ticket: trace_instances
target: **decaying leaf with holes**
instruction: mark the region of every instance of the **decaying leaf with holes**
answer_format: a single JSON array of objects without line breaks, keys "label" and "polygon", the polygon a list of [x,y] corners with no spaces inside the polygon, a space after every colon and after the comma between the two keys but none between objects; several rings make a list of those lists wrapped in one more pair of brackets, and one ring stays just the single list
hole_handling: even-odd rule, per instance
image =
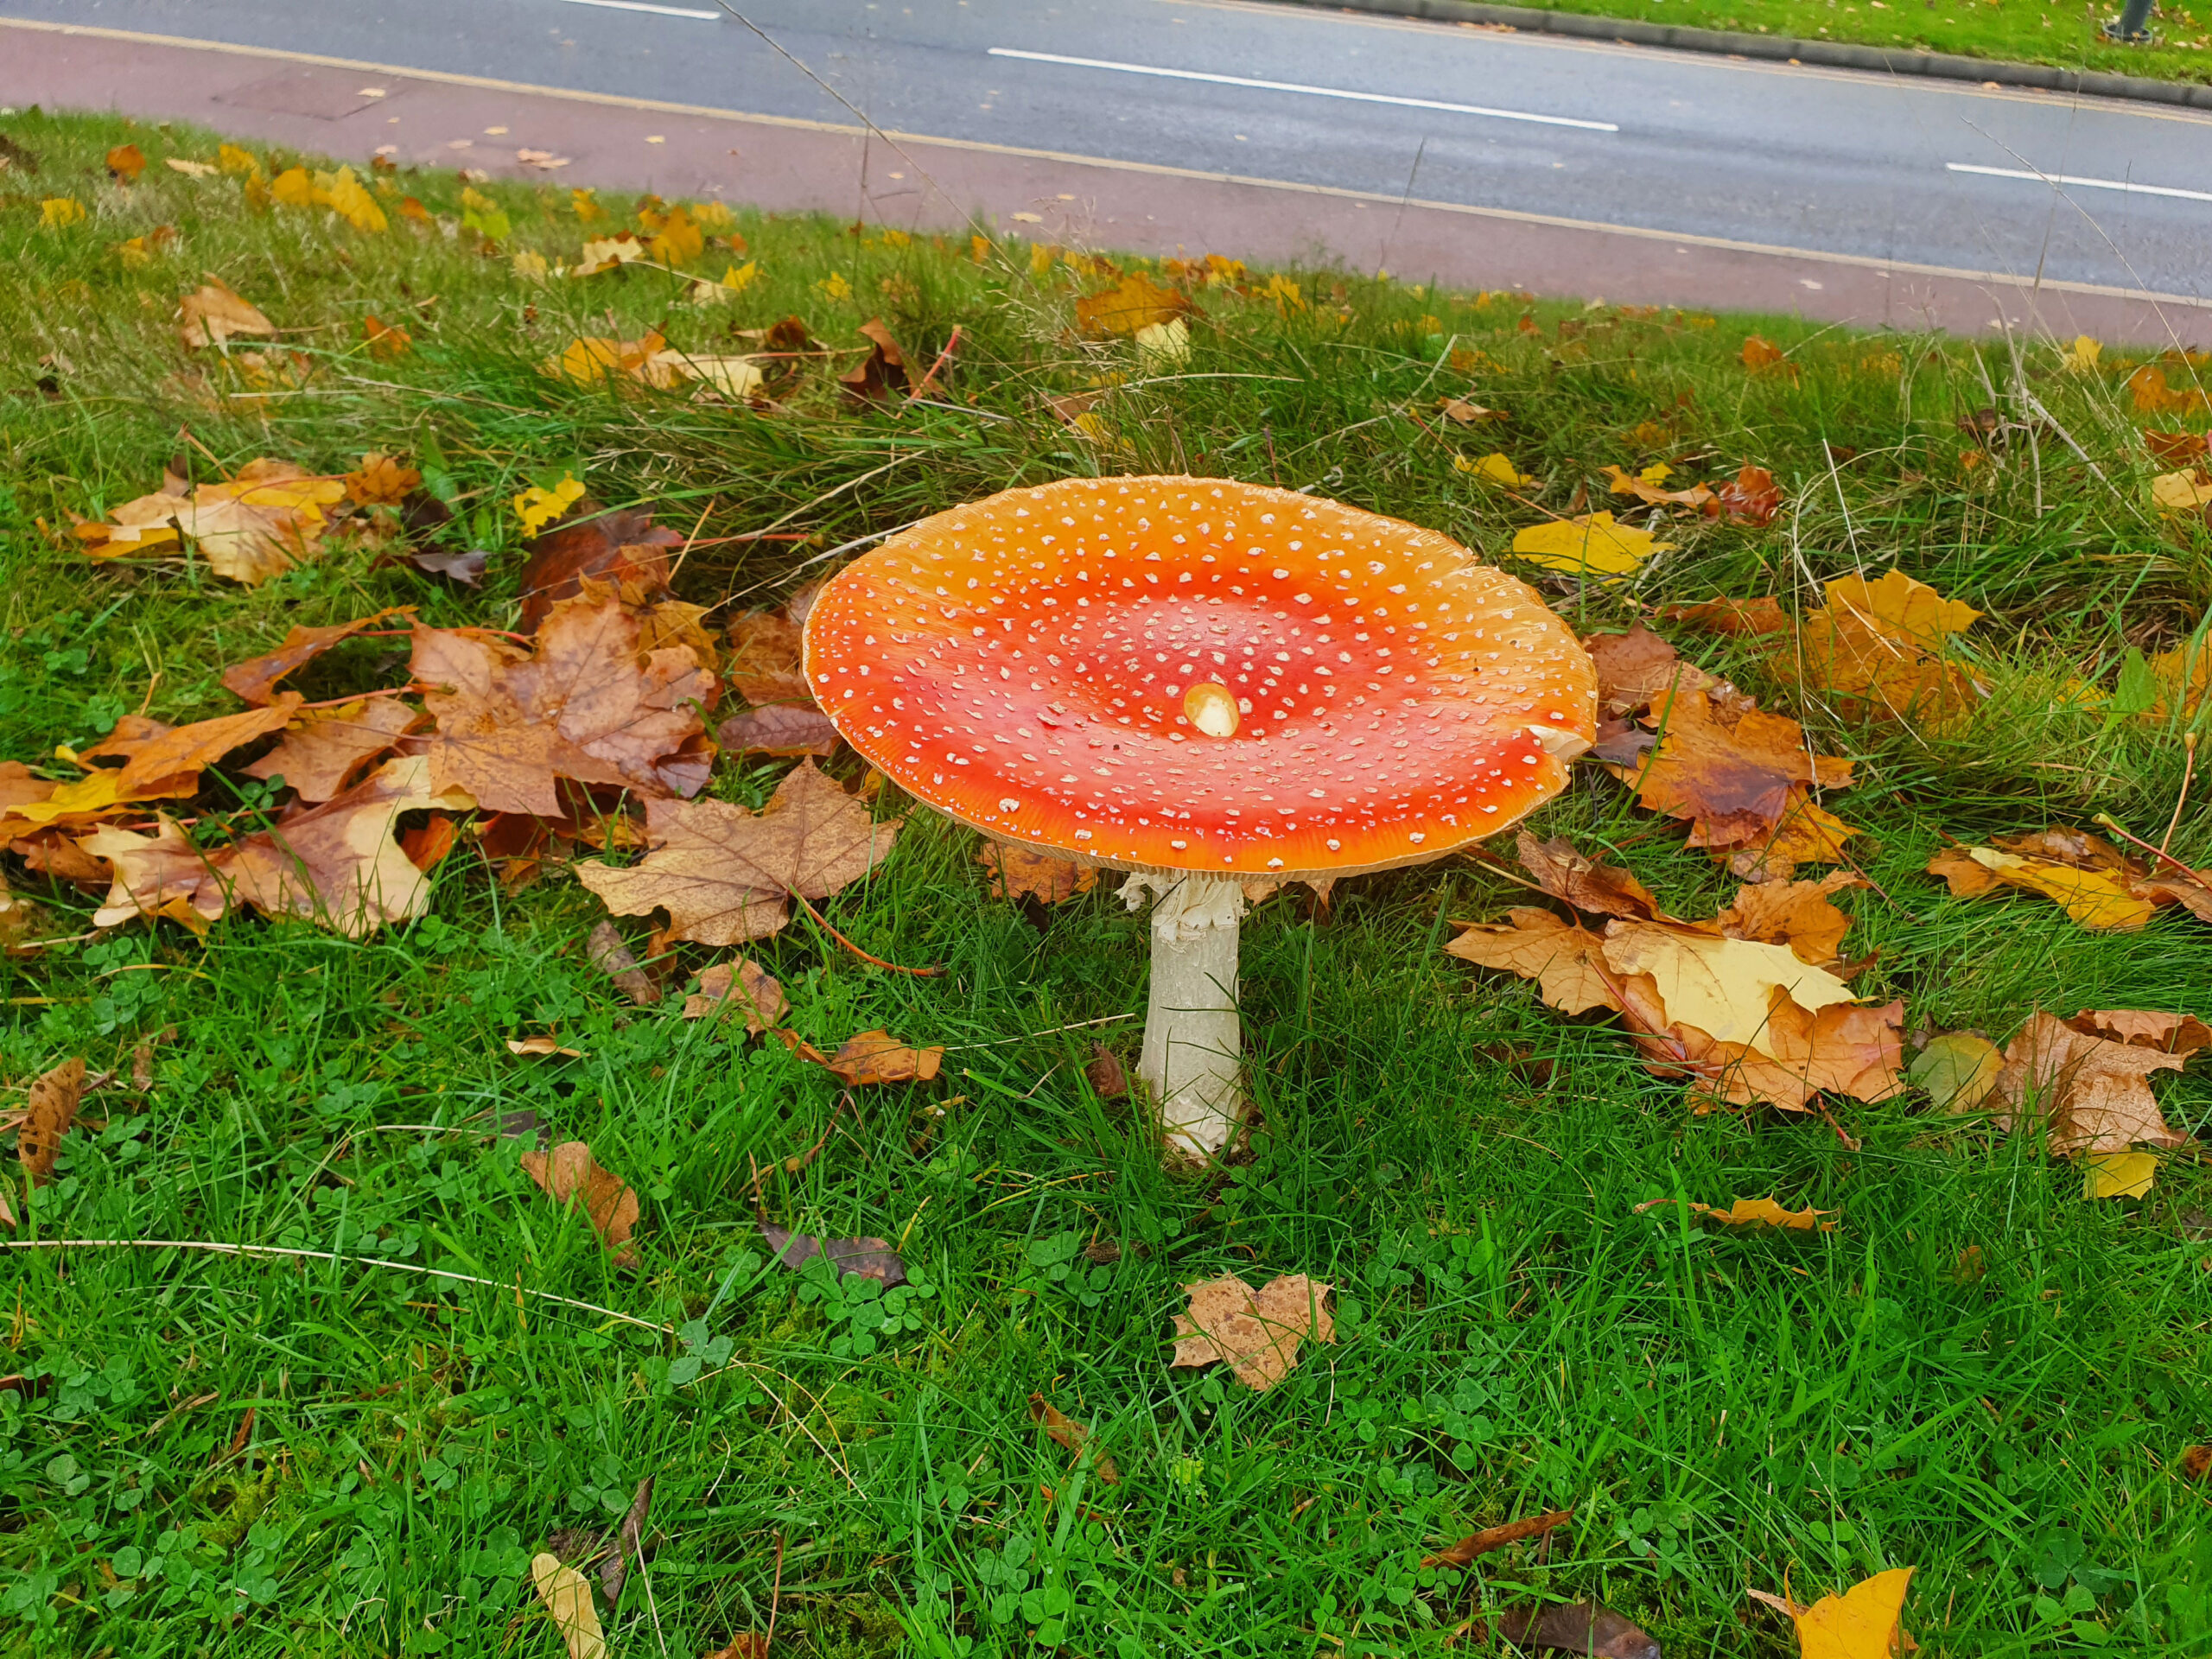
[{"label": "decaying leaf with holes", "polygon": [[30,1084],[18,1134],[17,1155],[30,1185],[35,1187],[52,1179],[63,1138],[75,1119],[86,1087],[87,1069],[82,1058],[72,1058],[36,1077]]},{"label": "decaying leaf with holes", "polygon": [[1188,1286],[1188,1311],[1175,1317],[1176,1344],[1170,1368],[1202,1367],[1217,1363],[1227,1363],[1238,1380],[1259,1392],[1281,1382],[1295,1366],[1301,1339],[1333,1343],[1333,1320],[1328,1303],[1332,1287],[1302,1274],[1279,1275],[1256,1292],[1234,1274]]},{"label": "decaying leaf with holes", "polygon": [[757,814],[726,801],[654,798],[647,803],[647,836],[653,848],[640,862],[624,868],[593,860],[576,866],[577,876],[618,915],[642,915],[661,909],[670,917],[669,938],[725,947],[772,936],[790,921],[791,893],[818,902],[859,880],[887,858],[898,839],[900,820],[874,821],[867,805],[807,761],[787,774],[766,807]]}]

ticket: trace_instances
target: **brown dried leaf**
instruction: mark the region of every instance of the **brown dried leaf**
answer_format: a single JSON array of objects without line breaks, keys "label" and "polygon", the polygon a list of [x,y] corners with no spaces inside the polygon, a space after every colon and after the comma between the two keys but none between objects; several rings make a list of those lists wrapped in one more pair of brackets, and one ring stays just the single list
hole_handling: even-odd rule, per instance
[{"label": "brown dried leaf", "polygon": [[[1090,1427],[1063,1414],[1039,1394],[1033,1392],[1028,1398],[1028,1411],[1033,1421],[1043,1426],[1049,1438],[1069,1452],[1080,1455],[1092,1435]],[[1109,1484],[1120,1484],[1119,1469],[1111,1457],[1102,1452],[1096,1455],[1093,1465],[1100,1478]]]},{"label": "brown dried leaf", "polygon": [[1655,898],[1630,871],[1605,865],[1580,853],[1563,837],[1540,842],[1525,829],[1516,835],[1516,856],[1544,891],[1581,911],[1629,919],[1645,920],[1665,917]]},{"label": "brown dried leaf", "polygon": [[1574,1511],[1570,1508],[1485,1529],[1465,1537],[1444,1550],[1422,1557],[1421,1567],[1465,1567],[1478,1556],[1548,1531],[1571,1521]]},{"label": "brown dried leaf", "polygon": [[[2017,1133],[2039,1117],[2049,1128],[2051,1148],[2061,1154],[2125,1153],[2138,1145],[2172,1148],[2188,1142],[2166,1124],[2148,1083],[2157,1071],[2182,1070],[2188,1055],[2106,1039],[2038,1010],[2010,1043],[1990,1103]],[[2096,1017],[2111,1022],[2113,1011]]]},{"label": "brown dried leaf", "polygon": [[720,800],[677,801],[658,798],[647,803],[647,829],[655,848],[638,864],[621,869],[594,860],[577,866],[578,877],[620,916],[667,911],[671,938],[726,947],[780,931],[789,918],[788,893],[822,900],[861,877],[887,856],[897,839],[899,821],[873,822],[867,806],[807,761],[784,779],[770,802],[758,815]]},{"label": "brown dried leaf", "polygon": [[1800,862],[1834,863],[1847,861],[1842,842],[1860,832],[1812,801],[1807,789],[1794,784],[1788,791],[1782,823],[1771,832],[1739,844],[1713,848],[1709,855],[1742,879],[1758,883],[1789,881]]},{"label": "brown dried leaf", "polygon": [[30,1085],[18,1136],[18,1156],[30,1185],[35,1188],[52,1178],[62,1139],[74,1120],[85,1090],[87,1068],[82,1058],[73,1058],[35,1078]]},{"label": "brown dried leaf", "polygon": [[587,1142],[569,1141],[548,1151],[526,1151],[520,1154],[520,1166],[531,1179],[558,1203],[566,1207],[580,1196],[592,1224],[606,1245],[616,1250],[617,1266],[632,1265],[636,1256],[626,1248],[641,1211],[637,1195],[622,1179],[595,1163]]},{"label": "brown dried leaf", "polygon": [[1101,1100],[1118,1099],[1127,1096],[1129,1085],[1122,1063],[1111,1051],[1101,1045],[1094,1045],[1092,1058],[1085,1065],[1084,1075],[1090,1087]]},{"label": "brown dried leaf", "polygon": [[586,943],[587,959],[610,979],[617,989],[634,1003],[648,1007],[660,1001],[661,989],[632,953],[611,920],[601,918],[590,931]]},{"label": "brown dried leaf", "polygon": [[817,1254],[827,1259],[841,1275],[872,1277],[888,1289],[908,1282],[903,1262],[882,1238],[821,1239],[766,1223],[760,1229],[779,1264],[796,1272]]},{"label": "brown dried leaf", "polygon": [[1444,947],[1448,953],[1485,967],[1501,969],[1537,982],[1545,1004],[1571,1015],[1599,1007],[1619,1011],[1621,1006],[1606,978],[1602,936],[1564,921],[1550,912],[1528,906],[1509,910],[1510,925],[1462,924],[1463,931]]},{"label": "brown dried leaf", "polygon": [[1049,906],[1092,890],[1097,875],[1094,867],[993,841],[977,852],[977,861],[989,873],[991,895],[1000,899],[1018,899],[1027,894]]},{"label": "brown dried leaf", "polygon": [[2212,1469],[2212,1445],[2196,1445],[2186,1448],[2180,1459],[2178,1466],[2184,1478],[2192,1480],[2202,1480]]},{"label": "brown dried leaf", "polygon": [[683,546],[683,537],[671,528],[654,525],[650,511],[620,508],[603,511],[588,498],[577,503],[573,515],[526,544],[531,553],[521,575],[522,629],[536,632],[557,602],[577,596],[586,577],[626,587],[639,600],[666,591],[671,573],[669,550]]},{"label": "brown dried leaf", "polygon": [[196,848],[170,818],[162,815],[152,836],[105,825],[76,843],[84,853],[111,868],[110,892],[92,918],[95,927],[113,927],[139,916],[175,915],[174,906],[181,900],[206,921],[216,920],[227,912],[232,897],[226,850],[210,852]]},{"label": "brown dried leaf", "polygon": [[716,733],[716,742],[723,752],[735,755],[757,754],[779,758],[810,756],[826,759],[834,753],[840,740],[834,724],[813,704],[779,702],[737,713],[722,721]]},{"label": "brown dried leaf", "polygon": [[1504,1614],[1499,1621],[1500,1630],[1513,1643],[1525,1648],[1548,1648],[1597,1659],[1662,1659],[1661,1645],[1647,1633],[1615,1611],[1591,1602],[1548,1605],[1535,1615],[1523,1611]]},{"label": "brown dried leaf", "polygon": [[1597,670],[1600,711],[1618,716],[1632,714],[1662,702],[1674,691],[1707,690],[1721,683],[1692,664],[1682,661],[1672,644],[1638,624],[1625,634],[1594,634],[1581,641]]},{"label": "brown dried leaf", "polygon": [[861,404],[882,404],[904,395],[910,386],[906,358],[901,347],[880,318],[871,318],[858,331],[871,342],[871,351],[865,362],[837,376],[845,397]]},{"label": "brown dried leaf", "polygon": [[799,624],[786,614],[767,610],[741,614],[730,625],[729,636],[732,654],[728,671],[730,683],[750,704],[761,705],[787,702],[813,704],[812,690],[801,669],[803,638]]},{"label": "brown dried leaf", "polygon": [[655,1478],[649,1474],[638,1484],[632,1503],[617,1532],[615,1548],[600,1563],[601,1590],[610,1610],[618,1605],[632,1562],[640,1560],[644,1552],[643,1529],[650,1510]]},{"label": "brown dried leaf", "polygon": [[714,681],[687,646],[642,652],[639,620],[614,597],[561,601],[539,629],[534,654],[479,632],[416,627],[412,671],[418,683],[442,688],[424,697],[438,728],[426,746],[436,788],[465,788],[488,810],[558,817],[557,779],[633,789],[654,798],[696,793],[707,779],[710,759],[698,706],[713,696]]},{"label": "brown dried leaf", "polygon": [[2088,1010],[2064,1022],[2076,1033],[2165,1052],[2185,1055],[2212,1043],[2212,1028],[2192,1016],[2181,1014],[2138,1010]]},{"label": "brown dried leaf", "polygon": [[244,702],[258,707],[274,702],[277,681],[347,639],[394,615],[411,614],[412,607],[394,607],[346,623],[318,627],[292,626],[277,650],[226,669],[221,683]]},{"label": "brown dried leaf", "polygon": [[748,1033],[757,1035],[779,1024],[791,1007],[780,982],[748,958],[740,958],[734,963],[715,963],[698,974],[699,992],[687,997],[682,1014],[686,1020],[710,1017],[725,1018],[741,1014]]},{"label": "brown dried leaf", "polygon": [[1668,606],[1659,612],[1661,620],[1721,634],[1758,636],[1793,632],[1794,621],[1774,598],[1764,596],[1747,600],[1716,599],[1693,604]]},{"label": "brown dried leaf", "polygon": [[1662,1036],[1636,1035],[1648,1069],[1659,1075],[1690,1076],[1701,1093],[1733,1104],[1768,1103],[1788,1110],[1808,1110],[1813,1096],[1823,1091],[1876,1103],[1901,1091],[1903,1002],[1875,1007],[1836,1003],[1809,1013],[1777,988],[1755,1046],[1720,1042],[1693,1027],[1676,1027]]},{"label": "brown dried leaf", "polygon": [[1646,716],[1646,722],[1660,731],[1659,745],[1637,769],[1624,772],[1645,808],[1692,823],[1688,845],[1733,848],[1769,837],[1792,810],[1792,786],[1846,787],[1853,778],[1850,760],[1812,754],[1802,728],[1796,721],[1759,711],[1750,699],[1720,691],[1684,690],[1669,698],[1665,709]]},{"label": "brown dried leaf", "polygon": [[944,1051],[942,1047],[917,1048],[902,1043],[880,1029],[862,1033],[849,1039],[822,1064],[851,1086],[894,1083],[929,1082],[937,1077]]},{"label": "brown dried leaf", "polygon": [[1190,1300],[1187,1313],[1175,1316],[1176,1346],[1170,1367],[1200,1367],[1217,1362],[1228,1363],[1237,1378],[1255,1390],[1266,1390],[1281,1381],[1295,1365],[1300,1338],[1333,1343],[1333,1323],[1326,1302],[1332,1287],[1303,1274],[1279,1275],[1257,1293],[1235,1274],[1226,1275],[1186,1287]]},{"label": "brown dried leaf", "polygon": [[1867,885],[1865,879],[1852,872],[1837,872],[1819,881],[1780,881],[1750,884],[1740,888],[1734,900],[1710,923],[1699,925],[1732,938],[1787,945],[1808,963],[1827,964],[1835,961],[1852,918],[1831,902],[1829,894]]},{"label": "brown dried leaf", "polygon": [[270,706],[192,723],[168,730],[142,744],[134,746],[115,784],[119,795],[131,794],[162,782],[198,772],[237,747],[283,728],[294,716],[301,700],[296,693],[284,692]]},{"label": "brown dried leaf", "polygon": [[198,350],[221,344],[236,336],[274,336],[278,330],[264,315],[212,273],[202,287],[184,297],[180,303],[181,336],[186,347]]},{"label": "brown dried leaf", "polygon": [[281,777],[306,803],[320,803],[333,799],[347,787],[365,762],[390,752],[404,737],[429,722],[424,712],[391,696],[355,700],[335,708],[302,711],[297,725],[283,732],[276,746],[242,770],[249,776],[266,779]]}]

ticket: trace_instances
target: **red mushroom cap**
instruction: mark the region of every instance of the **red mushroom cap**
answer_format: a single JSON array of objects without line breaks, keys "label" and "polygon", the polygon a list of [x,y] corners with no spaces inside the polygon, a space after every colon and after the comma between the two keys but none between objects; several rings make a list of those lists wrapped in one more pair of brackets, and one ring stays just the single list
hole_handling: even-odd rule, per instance
[{"label": "red mushroom cap", "polygon": [[1593,737],[1595,671],[1573,635],[1530,589],[1434,531],[1300,494],[1213,479],[1125,476],[1011,490],[931,518],[855,562],[819,592],[805,625],[805,671],[820,705],[853,747],[917,798],[992,836],[1117,866],[1276,876],[1376,868],[1427,860],[1507,828],[1565,787],[1567,759]]}]

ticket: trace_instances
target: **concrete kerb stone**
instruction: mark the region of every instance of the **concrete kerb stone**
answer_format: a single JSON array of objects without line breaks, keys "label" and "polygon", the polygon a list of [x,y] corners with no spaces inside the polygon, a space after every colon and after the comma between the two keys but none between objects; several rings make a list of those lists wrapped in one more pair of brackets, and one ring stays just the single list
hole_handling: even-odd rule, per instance
[{"label": "concrete kerb stone", "polygon": [[1945,54],[1892,50],[1872,46],[1668,25],[1470,0],[1274,0],[1276,4],[1507,27],[1523,33],[1553,35],[1772,61],[1784,61],[1893,75],[1912,75],[2212,110],[2212,86]]}]

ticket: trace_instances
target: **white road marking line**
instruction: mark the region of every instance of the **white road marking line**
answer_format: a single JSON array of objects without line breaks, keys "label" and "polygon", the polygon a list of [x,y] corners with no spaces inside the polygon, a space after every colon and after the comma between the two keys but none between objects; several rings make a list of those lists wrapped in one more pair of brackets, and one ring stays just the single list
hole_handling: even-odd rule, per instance
[{"label": "white road marking line", "polygon": [[1610,133],[1620,131],[1617,124],[1395,95],[1386,94],[994,47],[988,50],[991,56],[1136,74],[1471,115]]},{"label": "white road marking line", "polygon": [[2212,192],[2208,192],[2068,175],[2043,174],[2029,170],[1948,162],[1947,171],[2075,187],[2101,188],[2128,193],[2212,202]]},{"label": "white road marking line", "polygon": [[719,11],[648,3],[644,0],[566,0],[566,3],[629,11],[647,13],[695,20],[719,22],[722,14]]}]

